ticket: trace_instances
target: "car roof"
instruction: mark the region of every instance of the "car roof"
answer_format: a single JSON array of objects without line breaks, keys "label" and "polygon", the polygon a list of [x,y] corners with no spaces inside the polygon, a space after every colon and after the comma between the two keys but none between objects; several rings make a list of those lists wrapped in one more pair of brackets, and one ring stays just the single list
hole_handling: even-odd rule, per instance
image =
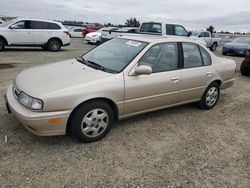
[{"label": "car roof", "polygon": [[138,41],[150,43],[154,42],[158,43],[156,42],[190,42],[197,43],[196,41],[188,37],[174,36],[168,36],[152,35],[148,35],[138,34],[138,36],[122,36],[117,38],[121,38],[131,40],[136,40]]},{"label": "car roof", "polygon": [[47,22],[61,24],[60,22],[49,20],[42,19],[28,18],[23,17],[25,18],[23,18],[19,17],[21,18],[17,17],[19,18],[14,19],[18,21],[19,20],[24,20],[37,21]]}]

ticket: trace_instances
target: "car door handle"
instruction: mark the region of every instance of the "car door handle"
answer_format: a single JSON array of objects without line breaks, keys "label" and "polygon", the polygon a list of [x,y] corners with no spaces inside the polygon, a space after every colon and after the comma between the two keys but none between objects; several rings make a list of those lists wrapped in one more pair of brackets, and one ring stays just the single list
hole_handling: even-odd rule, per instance
[{"label": "car door handle", "polygon": [[175,82],[175,83],[179,81],[180,79],[180,77],[175,77],[171,78],[171,81]]},{"label": "car door handle", "polygon": [[212,76],[213,74],[213,72],[207,72],[206,75],[208,76]]}]

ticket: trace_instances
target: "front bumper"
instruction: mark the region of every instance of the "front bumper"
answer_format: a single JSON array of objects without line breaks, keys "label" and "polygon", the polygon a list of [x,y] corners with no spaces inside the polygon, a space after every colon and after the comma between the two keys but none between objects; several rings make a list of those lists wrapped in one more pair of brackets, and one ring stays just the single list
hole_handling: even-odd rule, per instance
[{"label": "front bumper", "polygon": [[100,37],[86,37],[85,35],[85,41],[87,42],[94,43],[98,43],[96,42],[100,41]]},{"label": "front bumper", "polygon": [[[13,94],[12,90],[12,86],[11,84],[8,88],[6,97],[3,98],[5,98],[5,102],[8,112],[11,112],[16,118],[27,130],[36,135],[42,136],[46,136],[65,135],[66,133],[66,129],[67,123],[70,113],[70,111],[66,111],[46,112],[38,112],[32,111],[26,108],[17,101]],[[53,118],[57,118],[61,121],[54,122],[48,121]]]},{"label": "front bumper", "polygon": [[222,52],[227,54],[240,55],[245,56],[246,54],[246,50],[244,49],[237,48],[239,49],[233,48],[223,47]]}]

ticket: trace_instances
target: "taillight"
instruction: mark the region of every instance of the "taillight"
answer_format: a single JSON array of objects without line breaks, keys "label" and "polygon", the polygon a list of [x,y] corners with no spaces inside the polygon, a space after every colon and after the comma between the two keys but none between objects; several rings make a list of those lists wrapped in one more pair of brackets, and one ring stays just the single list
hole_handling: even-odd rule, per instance
[{"label": "taillight", "polygon": [[63,32],[67,35],[69,35],[69,31],[65,31]]}]

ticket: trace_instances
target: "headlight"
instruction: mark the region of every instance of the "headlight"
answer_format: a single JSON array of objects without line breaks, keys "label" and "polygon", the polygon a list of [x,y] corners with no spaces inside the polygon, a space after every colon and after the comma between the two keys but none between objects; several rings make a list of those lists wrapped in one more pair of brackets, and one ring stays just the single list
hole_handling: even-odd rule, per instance
[{"label": "headlight", "polygon": [[37,99],[32,97],[28,95],[23,92],[20,92],[19,96],[18,97],[18,101],[25,106],[32,109],[37,110],[41,110],[43,107],[43,101],[41,99]]},{"label": "headlight", "polygon": [[96,37],[98,35],[92,35],[92,37]]}]

